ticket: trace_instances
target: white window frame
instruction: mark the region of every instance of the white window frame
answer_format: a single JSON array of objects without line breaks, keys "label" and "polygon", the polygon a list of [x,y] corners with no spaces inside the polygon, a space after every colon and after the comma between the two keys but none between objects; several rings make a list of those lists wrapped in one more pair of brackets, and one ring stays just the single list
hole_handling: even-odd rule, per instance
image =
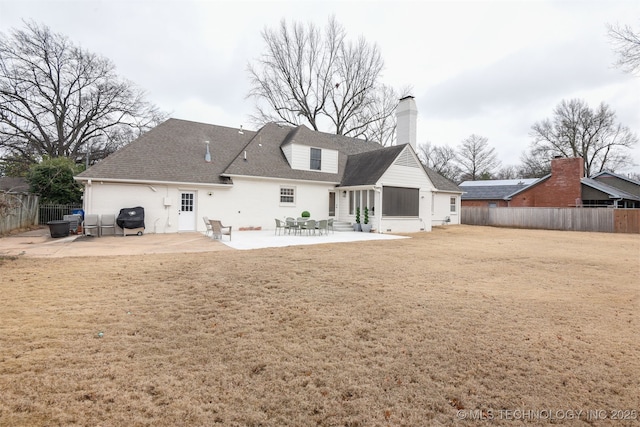
[{"label": "white window frame", "polygon": [[450,213],[457,213],[457,199],[455,196],[451,196],[450,199]]},{"label": "white window frame", "polygon": [[[296,206],[296,194],[297,190],[295,186],[280,186],[279,197],[280,206]],[[291,197],[291,201],[282,200],[284,198],[288,198],[286,197]],[[289,192],[292,194],[285,194]]]},{"label": "white window frame", "polygon": [[[310,170],[315,171],[322,171],[322,149],[313,147],[310,147],[310,162],[309,166]],[[319,159],[314,159],[313,157],[313,153],[315,152],[319,153]],[[318,161],[318,168],[313,168],[312,166],[314,161]]]}]

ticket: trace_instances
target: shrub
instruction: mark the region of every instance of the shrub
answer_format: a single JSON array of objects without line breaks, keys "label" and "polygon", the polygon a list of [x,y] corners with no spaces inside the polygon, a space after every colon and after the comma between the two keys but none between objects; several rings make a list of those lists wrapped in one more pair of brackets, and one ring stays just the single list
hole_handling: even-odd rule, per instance
[{"label": "shrub", "polygon": [[81,202],[82,190],[82,186],[73,179],[74,174],[79,173],[82,168],[74,164],[72,160],[61,157],[50,159],[44,159],[41,163],[33,165],[30,169],[27,178],[30,184],[30,191],[40,196],[42,201],[46,203],[55,203],[64,204],[77,203]]}]

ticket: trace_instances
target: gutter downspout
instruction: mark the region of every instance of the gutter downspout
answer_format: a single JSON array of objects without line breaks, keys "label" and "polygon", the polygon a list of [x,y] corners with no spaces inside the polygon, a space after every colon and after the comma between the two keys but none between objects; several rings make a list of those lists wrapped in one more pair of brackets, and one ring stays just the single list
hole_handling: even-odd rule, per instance
[{"label": "gutter downspout", "polygon": [[92,200],[92,181],[90,178],[86,183],[85,188],[85,192],[83,200],[83,207],[85,214],[88,213],[92,212],[91,208]]}]

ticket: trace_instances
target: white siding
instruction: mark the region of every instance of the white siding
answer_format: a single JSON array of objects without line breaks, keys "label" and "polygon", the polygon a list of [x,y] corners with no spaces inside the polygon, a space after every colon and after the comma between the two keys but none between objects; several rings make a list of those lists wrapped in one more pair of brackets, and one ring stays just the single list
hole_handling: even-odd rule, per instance
[{"label": "white siding", "polygon": [[[204,232],[205,226],[202,217],[207,216],[211,219],[219,219],[226,225],[231,225],[235,231],[242,228],[259,227],[266,229],[275,229],[275,218],[283,218],[287,216],[299,217],[304,210],[309,211],[314,219],[328,219],[329,192],[335,188],[330,184],[303,183],[294,181],[287,181],[241,178],[235,177],[233,187],[154,185],[105,183],[101,184],[94,182],[85,193],[84,209],[86,213],[105,214],[118,214],[120,209],[141,206],[145,209],[145,233],[171,233],[178,232],[178,217],[180,206],[180,192],[185,191],[195,191],[195,211],[197,231]],[[296,201],[292,207],[280,204],[280,186],[294,186]],[[171,206],[165,206],[165,200],[170,200]]]},{"label": "white siding", "polygon": [[[291,152],[290,157],[285,153],[290,164],[293,169],[304,170],[310,170],[310,148],[317,148],[304,145],[294,144],[290,144],[286,146]],[[323,148],[321,156],[321,172],[332,173],[338,173],[338,151]]]},{"label": "white siding", "polygon": [[[219,219],[226,225],[231,225],[235,230],[252,227],[273,230],[275,226],[274,218],[297,217],[306,209],[315,220],[328,218],[329,191],[336,191],[336,220],[354,223],[356,218],[348,213],[348,190],[375,190],[376,215],[370,217],[372,227],[379,232],[407,232],[430,231],[432,225],[440,225],[446,216],[450,216],[452,225],[459,223],[460,203],[457,194],[457,215],[450,212],[449,193],[433,193],[434,188],[413,152],[408,147],[375,185],[347,188],[335,188],[331,184],[244,177],[233,177],[234,186],[220,187],[201,185],[122,184],[93,181],[86,189],[84,199],[84,209],[86,213],[105,214],[118,214],[120,209],[141,206],[145,208],[145,233],[178,233],[178,217],[180,206],[180,192],[185,191],[195,192],[195,214],[197,231],[204,232],[205,226],[202,217],[207,216],[212,219]],[[383,195],[380,189],[384,186],[419,188],[419,218],[382,218]],[[283,185],[295,187],[295,204],[280,204],[280,189]],[[309,146],[300,146],[306,151],[305,166],[309,167]],[[332,150],[323,150],[323,169],[331,157],[324,154]],[[285,153],[296,154],[294,149],[288,150],[284,147]],[[337,168],[337,151],[334,161]],[[345,190],[347,197],[342,196]]]},{"label": "white siding", "polygon": [[[431,195],[434,188],[416,156],[410,148],[405,148],[395,161],[383,175],[380,180],[379,185],[383,187],[388,186],[414,188],[419,188],[419,218],[387,217],[379,216],[380,225],[379,232],[406,232],[431,231],[431,207],[432,199]],[[379,203],[380,209],[380,215],[382,212],[382,203]]]},{"label": "white siding", "polygon": [[424,188],[430,190],[434,188],[417,158],[410,150],[406,149],[398,156],[398,158],[381,177],[380,182],[386,185],[413,188]]},{"label": "white siding", "polygon": [[335,150],[322,149],[322,171],[329,173],[338,173],[338,164],[339,152]]},{"label": "white siding", "polygon": [[[145,233],[169,233],[178,231],[178,212],[180,208],[180,195],[177,188],[163,185],[146,185],[111,183],[102,183],[94,181],[91,186],[85,188],[84,203],[83,207],[86,213],[103,214],[118,214],[120,209],[140,206],[145,209]],[[198,209],[198,192],[196,194],[195,208]],[[170,202],[170,206],[165,206],[165,200]]]},{"label": "white siding", "polygon": [[[453,193],[433,193],[432,219],[432,225],[460,224],[460,195]],[[450,198],[455,196],[456,202],[456,211],[451,213],[450,202]],[[449,216],[450,222],[446,223],[445,220]]]},{"label": "white siding", "polygon": [[282,151],[290,166],[291,165],[293,164],[293,159],[292,150],[293,152],[292,144],[288,144],[282,147]]}]

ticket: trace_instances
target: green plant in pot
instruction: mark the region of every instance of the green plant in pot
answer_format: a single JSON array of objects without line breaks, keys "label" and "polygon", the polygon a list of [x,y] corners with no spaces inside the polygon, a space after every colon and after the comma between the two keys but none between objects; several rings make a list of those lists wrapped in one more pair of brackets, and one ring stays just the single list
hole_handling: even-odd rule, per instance
[{"label": "green plant in pot", "polygon": [[358,208],[357,206],[355,216],[355,221],[356,221],[353,225],[354,231],[361,231],[360,211],[360,210],[359,206]]},{"label": "green plant in pot", "polygon": [[370,232],[373,225],[369,223],[369,211],[368,207],[365,207],[364,210],[363,220],[363,224],[361,226],[363,232]]},{"label": "green plant in pot", "polygon": [[301,217],[304,218],[310,218],[310,212],[308,211],[304,211],[301,213]]}]

